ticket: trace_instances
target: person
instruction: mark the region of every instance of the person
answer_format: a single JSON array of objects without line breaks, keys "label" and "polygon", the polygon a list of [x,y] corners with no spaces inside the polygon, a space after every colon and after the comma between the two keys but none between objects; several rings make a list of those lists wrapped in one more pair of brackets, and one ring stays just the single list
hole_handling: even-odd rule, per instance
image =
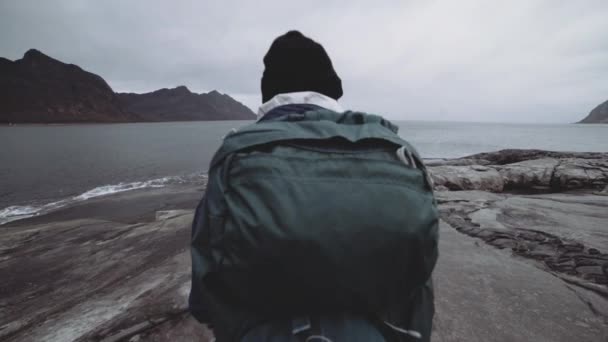
[{"label": "person", "polygon": [[255,123],[226,136],[211,162],[207,190],[196,211],[192,229],[192,286],[189,301],[190,311],[197,320],[211,327],[218,341],[289,341],[293,340],[404,341],[429,341],[434,310],[431,274],[437,259],[438,217],[430,179],[416,150],[397,135],[397,127],[380,116],[344,110],[338,101],[343,95],[342,82],[324,48],[298,31],[290,31],[275,39],[264,58],[265,69],[261,81],[262,103]]}]

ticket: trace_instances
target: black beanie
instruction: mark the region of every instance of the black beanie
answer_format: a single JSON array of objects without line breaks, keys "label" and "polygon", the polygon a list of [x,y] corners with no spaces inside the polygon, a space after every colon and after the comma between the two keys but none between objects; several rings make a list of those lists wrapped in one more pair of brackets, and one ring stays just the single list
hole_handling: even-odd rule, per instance
[{"label": "black beanie", "polygon": [[331,60],[321,45],[297,31],[290,31],[275,39],[264,58],[265,68],[261,82],[262,98],[265,103],[277,94],[302,91],[314,91],[338,100],[343,94],[341,80],[333,68]]}]

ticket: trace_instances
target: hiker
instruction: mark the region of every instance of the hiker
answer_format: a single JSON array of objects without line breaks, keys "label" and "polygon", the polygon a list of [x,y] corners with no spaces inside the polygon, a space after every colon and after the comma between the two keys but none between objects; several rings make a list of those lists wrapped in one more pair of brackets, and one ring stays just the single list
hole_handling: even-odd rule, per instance
[{"label": "hiker", "polygon": [[429,341],[434,310],[431,274],[437,260],[438,216],[430,178],[417,152],[397,134],[397,127],[380,116],[344,110],[337,101],[343,94],[342,84],[324,47],[297,31],[291,31],[275,39],[264,58],[265,69],[261,82],[262,100],[257,122],[228,134],[210,164],[206,193],[197,208],[192,229],[192,287],[190,295],[190,311],[196,319],[210,326],[219,342],[230,341]]}]

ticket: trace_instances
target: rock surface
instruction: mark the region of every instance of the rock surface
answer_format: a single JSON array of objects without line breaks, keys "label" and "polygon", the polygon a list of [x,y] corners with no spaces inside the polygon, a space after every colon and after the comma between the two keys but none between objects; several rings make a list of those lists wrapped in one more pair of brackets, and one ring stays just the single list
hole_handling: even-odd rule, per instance
[{"label": "rock surface", "polygon": [[[481,188],[494,191],[440,191],[436,193],[442,220],[440,227],[440,256],[435,273],[436,301],[433,341],[608,341],[608,201],[605,171],[605,154],[569,154],[508,151],[432,164],[433,177],[444,189]],[[190,271],[189,245],[192,214],[203,189],[171,189],[142,190],[98,198],[80,206],[4,226],[0,230],[0,326],[0,341],[212,341],[212,333],[193,319],[187,311]],[[576,192],[535,194],[537,186],[552,191],[575,188]]]},{"label": "rock surface", "polygon": [[440,237],[440,259],[434,274],[436,294],[435,302],[436,311],[432,341],[444,342],[469,341],[541,341],[545,342],[576,341],[605,341],[608,336],[606,314],[596,310],[605,309],[608,300],[587,290],[563,281],[524,259],[515,258],[510,251],[497,249],[462,234],[446,224],[441,226]]},{"label": "rock surface", "polygon": [[512,191],[543,192],[556,192],[568,190],[583,189],[601,190],[608,185],[608,153],[572,153],[550,152],[534,150],[504,150],[497,152],[481,154],[459,159],[444,161],[435,160],[428,165],[435,185],[440,190],[444,189],[455,190],[479,190],[495,192]]},{"label": "rock surface", "polygon": [[481,161],[487,163],[498,165],[510,164],[523,161],[547,158],[562,159],[568,158],[587,159],[599,159],[607,157],[608,153],[596,152],[567,152],[549,151],[533,149],[505,149],[503,150],[476,154],[466,157],[452,160],[455,161],[470,161],[472,160],[477,162]]},{"label": "rock surface", "polygon": [[[601,264],[608,255],[606,231],[608,196],[558,194],[523,196],[474,191],[438,192],[442,221],[440,229],[440,259],[434,275],[436,290],[436,311],[432,341],[605,341],[607,337],[608,298],[605,292],[605,270]],[[189,238],[194,202],[180,210],[162,210],[136,224],[112,213],[92,219],[65,213],[48,222],[43,222],[44,216],[18,225],[1,227],[0,236],[0,341],[211,341],[213,335],[189,315],[186,307],[190,277]],[[97,208],[124,199],[146,201],[147,192],[143,191],[138,195],[125,193],[98,199]]]},{"label": "rock surface", "polygon": [[37,50],[32,49],[26,52],[22,59],[12,61],[0,57],[0,123],[64,123],[161,121],[255,119],[255,115],[250,109],[228,96],[214,91],[207,94],[193,94],[184,86],[173,89],[163,89],[147,94],[115,94],[109,85],[99,76],[84,70],[74,64],[66,64],[50,57]]},{"label": "rock surface", "polygon": [[127,340],[137,334],[159,336],[158,340],[171,341],[181,336],[186,340],[209,340],[210,333],[187,315],[186,304],[190,278],[189,229],[192,218],[192,210],[162,214],[167,218],[156,221],[130,225],[111,221],[84,219],[3,229],[1,233],[0,271],[3,281],[0,285],[0,305],[3,309],[0,315],[0,339],[4,341],[114,341]]},{"label": "rock surface", "polygon": [[608,275],[605,270],[608,266],[608,197],[587,194],[569,194],[513,195],[494,195],[478,191],[439,192],[437,196],[443,218],[454,228],[464,234],[481,239],[488,244],[499,248],[512,250],[515,255],[539,261],[539,265],[582,286],[596,291],[608,299]]},{"label": "rock surface", "polygon": [[449,190],[472,190],[481,189],[494,192],[502,192],[504,187],[504,182],[501,175],[497,169],[478,165],[456,166],[447,165],[441,166],[430,167],[432,178],[435,185],[443,187]]},{"label": "rock surface", "polygon": [[608,123],[608,101],[605,102],[599,105],[590,112],[587,117],[586,117],[579,123]]}]

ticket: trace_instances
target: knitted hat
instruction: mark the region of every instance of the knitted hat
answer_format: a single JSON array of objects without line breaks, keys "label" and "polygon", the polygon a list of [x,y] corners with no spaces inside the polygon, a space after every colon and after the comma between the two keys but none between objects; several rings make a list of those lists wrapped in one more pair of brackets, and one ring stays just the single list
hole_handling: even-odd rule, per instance
[{"label": "knitted hat", "polygon": [[266,102],[277,94],[302,91],[314,91],[338,100],[343,94],[341,80],[333,68],[331,60],[321,45],[297,31],[290,31],[275,39],[264,58],[265,69],[261,82],[261,86],[263,102]]}]

